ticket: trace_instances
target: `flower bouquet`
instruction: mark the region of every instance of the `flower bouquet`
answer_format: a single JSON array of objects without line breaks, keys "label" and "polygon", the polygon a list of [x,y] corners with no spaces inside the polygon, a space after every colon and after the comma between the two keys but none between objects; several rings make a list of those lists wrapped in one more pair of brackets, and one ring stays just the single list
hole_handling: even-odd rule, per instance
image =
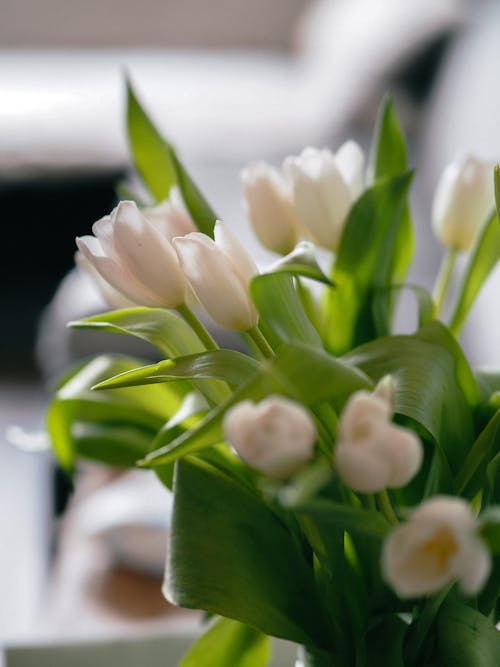
[{"label": "flower bouquet", "polygon": [[[128,356],[103,355],[77,366],[61,382],[48,413],[48,428],[60,466],[71,474],[79,456],[116,466],[152,468],[174,495],[173,515],[163,591],[173,604],[207,611],[211,619],[206,631],[181,663],[182,667],[264,667],[269,661],[269,635],[299,644],[298,666],[410,666],[497,667],[500,663],[500,635],[495,627],[500,614],[500,373],[472,370],[456,339],[478,292],[500,257],[500,225],[494,207],[494,190],[500,196],[500,171],[471,158],[448,166],[438,185],[433,208],[433,228],[446,249],[434,293],[404,281],[414,250],[408,192],[413,177],[407,166],[405,142],[390,100],[382,103],[367,170],[361,148],[349,141],[338,151],[307,149],[299,156],[286,158],[282,172],[260,162],[242,172],[248,217],[260,241],[277,255],[276,263],[261,274],[228,225],[221,222],[189,176],[170,143],[161,137],[128,85],[127,127],[134,164],[152,198],[140,206],[131,196],[93,226],[93,235],[78,239],[78,263],[89,271],[112,306],[120,308],[71,325],[138,337],[156,347],[163,360],[152,365]],[[393,315],[402,291],[414,294],[418,324],[413,334],[393,334]],[[247,350],[221,349],[200,319],[200,312],[240,336]],[[458,252],[469,253],[457,295],[451,300],[448,289]]]}]

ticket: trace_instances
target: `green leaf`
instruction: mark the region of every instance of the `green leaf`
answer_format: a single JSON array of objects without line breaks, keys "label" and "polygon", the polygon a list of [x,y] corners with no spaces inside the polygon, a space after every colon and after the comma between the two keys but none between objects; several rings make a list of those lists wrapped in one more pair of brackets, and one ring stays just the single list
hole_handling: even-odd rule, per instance
[{"label": "green leaf", "polygon": [[279,272],[260,275],[254,278],[250,284],[250,293],[260,315],[271,329],[285,342],[293,342],[306,343],[318,347],[323,348],[320,336],[307,317],[303,309],[301,302],[294,285],[294,281],[292,276]]},{"label": "green leaf", "polygon": [[480,489],[484,488],[487,466],[495,455],[499,453],[500,449],[500,408],[490,420],[486,426],[481,432],[473,444],[456,476],[455,483],[456,492],[469,498],[473,498]]},{"label": "green leaf", "polygon": [[488,545],[490,551],[495,554],[500,554],[500,505],[493,505],[495,506],[490,506],[481,514],[480,518],[479,533],[481,537]]},{"label": "green leaf", "polygon": [[437,650],[438,656],[437,665],[444,667],[498,667],[500,663],[500,633],[491,622],[483,615],[471,608],[459,603],[445,603],[437,616]]},{"label": "green leaf", "polygon": [[395,412],[420,424],[438,447],[451,471],[457,471],[462,464],[474,438],[472,413],[463,388],[473,397],[475,388],[468,385],[470,379],[465,368],[455,356],[448,346],[449,338],[444,327],[434,321],[415,335],[386,337],[363,345],[343,357],[345,361],[360,368],[376,382],[389,373],[396,380]]},{"label": "green leaf", "polygon": [[273,512],[265,506],[261,500],[211,465],[197,459],[177,461],[174,486],[174,505],[164,593],[169,600],[179,606],[204,610],[231,618],[256,628],[267,634],[298,642],[328,647],[328,638],[315,589],[312,571],[288,530]]},{"label": "green leaf", "polygon": [[368,664],[372,667],[405,667],[403,656],[403,642],[409,626],[401,619],[399,615],[392,614],[390,615],[384,615],[377,623],[367,634],[365,638],[366,648],[366,653],[369,658]]},{"label": "green leaf", "polygon": [[380,540],[384,538],[392,527],[379,512],[350,506],[328,500],[318,499],[294,508],[297,513],[304,515],[326,528],[333,530],[339,529]]},{"label": "green leaf", "polygon": [[369,172],[373,181],[387,177],[393,177],[404,173],[407,169],[407,154],[406,143],[393,106],[393,102],[391,96],[386,96],[383,101],[379,110],[372,149]]},{"label": "green leaf", "polygon": [[143,340],[153,345],[167,358],[175,358],[203,351],[203,345],[187,323],[178,316],[164,309],[158,308],[137,307],[118,310],[90,317],[83,320],[69,322],[70,327],[80,329],[95,329],[108,332],[129,335]]},{"label": "green leaf", "polygon": [[239,667],[264,667],[269,663],[270,655],[269,638],[257,630],[248,626],[226,618],[219,618],[194,644],[177,667]]},{"label": "green leaf", "polygon": [[127,79],[127,129],[131,153],[136,169],[157,203],[169,197],[171,186],[178,185],[183,196],[184,201],[191,215],[201,232],[213,236],[213,230],[217,217],[180,162],[172,145],[162,137],[146,113],[139,101],[130,83]]},{"label": "green leaf", "polygon": [[[394,110],[391,96],[386,96],[381,105],[378,116],[371,156],[371,163],[369,171],[373,181],[389,177],[394,177],[402,174],[408,170],[406,141]],[[391,282],[399,283],[403,281],[412,259],[414,247],[414,237],[408,205],[403,212],[397,236],[390,270]],[[379,335],[386,335],[389,331],[389,324],[394,300],[398,295],[393,293],[386,295],[385,311],[386,309],[385,325],[379,329]]]},{"label": "green leaf", "polygon": [[351,393],[360,389],[373,388],[373,384],[367,376],[357,369],[331,356],[324,351],[297,344],[282,345],[275,359],[261,363],[261,369],[235,392],[225,403],[215,408],[193,429],[163,446],[161,432],[154,444],[155,451],[148,455],[142,464],[154,466],[168,463],[177,458],[218,443],[223,439],[222,428],[223,417],[228,408],[240,401],[247,399],[258,401],[273,393],[287,396],[308,406],[330,401],[338,411],[341,410]]},{"label": "green leaf", "polygon": [[497,213],[493,213],[484,227],[471,255],[468,262],[453,313],[450,320],[450,328],[454,334],[458,335],[481,288],[500,258],[500,225]]},{"label": "green leaf", "polygon": [[393,282],[393,266],[399,231],[402,223],[411,174],[404,175],[379,181],[362,195],[352,207],[343,232],[332,276],[337,288],[328,290],[325,296],[325,320],[327,343],[334,353],[343,354],[353,347],[376,337],[376,328],[372,308],[373,291],[388,286]]},{"label": "green leaf", "polygon": [[224,380],[233,385],[240,385],[259,370],[260,364],[253,358],[233,350],[222,349],[213,351],[204,352],[161,362],[124,372],[103,381],[92,388],[97,390],[170,382],[182,379],[219,379]]},{"label": "green leaf", "polygon": [[131,466],[139,458],[147,453],[156,434],[163,424],[177,411],[188,388],[184,382],[174,386],[155,386],[144,388],[121,389],[113,392],[91,392],[90,387],[107,375],[128,370],[141,362],[130,357],[103,355],[80,367],[73,375],[69,375],[57,392],[47,412],[47,426],[56,457],[64,470],[72,472],[75,459],[79,454],[114,465]]}]

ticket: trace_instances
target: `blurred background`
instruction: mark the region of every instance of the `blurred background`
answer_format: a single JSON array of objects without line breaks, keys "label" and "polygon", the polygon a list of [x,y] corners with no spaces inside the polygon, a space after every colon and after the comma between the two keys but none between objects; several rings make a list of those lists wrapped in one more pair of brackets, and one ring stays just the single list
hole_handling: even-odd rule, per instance
[{"label": "blurred background", "polygon": [[[429,216],[434,185],[444,165],[453,158],[470,152],[490,161],[500,160],[500,94],[497,86],[500,57],[500,6],[494,2],[469,0],[182,0],[0,0],[0,208],[5,230],[0,270],[4,287],[0,333],[0,530],[0,643],[30,638],[57,628],[59,634],[93,633],[97,627],[146,627],[168,615],[164,602],[153,597],[151,613],[139,608],[118,619],[115,612],[134,597],[135,579],[113,579],[104,617],[93,592],[86,589],[87,602],[82,606],[82,562],[68,564],[59,554],[54,562],[54,517],[60,509],[51,456],[27,451],[43,445],[43,411],[51,384],[68,363],[97,349],[115,350],[117,341],[68,333],[64,323],[104,308],[84,278],[72,272],[75,236],[89,233],[92,223],[113,208],[118,184],[131,175],[124,125],[124,72],[128,73],[140,98],[163,133],[175,142],[180,155],[222,218],[236,228],[262,264],[268,259],[245,226],[238,173],[250,160],[263,159],[276,163],[307,145],[336,147],[352,136],[368,151],[377,108],[384,93],[390,91],[409,142],[412,166],[420,168],[412,195],[418,258],[411,278],[431,287],[441,252],[430,237]],[[466,330],[466,346],[473,362],[500,364],[497,342],[500,325],[490,318],[500,276],[494,274],[472,316],[479,334],[474,341]],[[98,531],[85,521],[76,522],[85,535]],[[50,619],[41,623],[51,599]],[[488,326],[479,324],[489,314]]]}]

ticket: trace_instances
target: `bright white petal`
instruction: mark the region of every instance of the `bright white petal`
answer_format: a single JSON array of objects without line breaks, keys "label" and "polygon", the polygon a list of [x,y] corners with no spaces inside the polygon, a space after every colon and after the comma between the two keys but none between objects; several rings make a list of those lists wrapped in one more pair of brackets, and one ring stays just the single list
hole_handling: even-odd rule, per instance
[{"label": "bright white petal", "polygon": [[345,181],[350,188],[353,200],[357,199],[364,189],[364,177],[365,159],[363,151],[356,142],[350,140],[343,144],[339,149],[335,155],[335,159],[338,167]]}]

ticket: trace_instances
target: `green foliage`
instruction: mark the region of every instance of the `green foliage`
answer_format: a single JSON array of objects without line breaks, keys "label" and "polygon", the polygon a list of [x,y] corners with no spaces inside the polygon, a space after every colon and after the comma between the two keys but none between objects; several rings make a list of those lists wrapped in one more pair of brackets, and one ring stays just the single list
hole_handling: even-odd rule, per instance
[{"label": "green foliage", "polygon": [[334,353],[341,354],[358,345],[375,337],[377,332],[372,309],[373,291],[392,285],[398,238],[405,210],[407,194],[412,174],[404,174],[377,182],[361,196],[352,208],[345,225],[332,275],[336,287],[327,291],[324,304],[327,344]]},{"label": "green foliage", "polygon": [[241,622],[256,628],[264,633],[302,643],[310,643],[328,648],[328,636],[315,587],[311,569],[286,526],[261,500],[226,475],[209,464],[193,459],[177,461],[174,486],[174,509],[164,591],[170,601],[183,607],[203,609]]},{"label": "green foliage", "polygon": [[268,664],[270,656],[269,640],[267,636],[248,626],[226,618],[218,618],[191,648],[181,662],[178,667],[230,667],[264,667]]},{"label": "green foliage", "polygon": [[91,458],[115,466],[131,467],[140,458],[147,454],[158,430],[176,411],[188,389],[186,383],[180,383],[175,386],[161,385],[138,389],[134,388],[107,392],[92,392],[91,387],[105,377],[134,368],[141,362],[136,359],[122,356],[102,355],[89,362],[68,377],[58,390],[49,408],[47,416],[47,427],[57,459],[62,468],[71,473],[78,456]]},{"label": "green foliage", "polygon": [[213,236],[213,230],[217,217],[179,160],[173,146],[161,136],[141,105],[129,81],[127,81],[127,127],[130,150],[135,166],[143,181],[156,202],[160,202],[168,197],[172,186],[177,185],[182,193],[184,201],[193,219],[201,232]]},{"label": "green foliage", "polygon": [[470,311],[481,288],[500,258],[500,225],[497,213],[493,213],[484,228],[469,259],[457,300],[450,322],[450,329],[458,335]]}]

